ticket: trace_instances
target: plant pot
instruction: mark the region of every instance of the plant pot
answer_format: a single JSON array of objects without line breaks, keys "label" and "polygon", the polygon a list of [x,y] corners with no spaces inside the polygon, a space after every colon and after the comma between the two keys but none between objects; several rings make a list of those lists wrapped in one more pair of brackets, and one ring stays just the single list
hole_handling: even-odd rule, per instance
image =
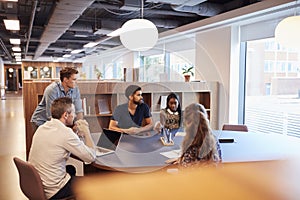
[{"label": "plant pot", "polygon": [[185,81],[185,82],[189,82],[190,80],[190,75],[184,75]]}]

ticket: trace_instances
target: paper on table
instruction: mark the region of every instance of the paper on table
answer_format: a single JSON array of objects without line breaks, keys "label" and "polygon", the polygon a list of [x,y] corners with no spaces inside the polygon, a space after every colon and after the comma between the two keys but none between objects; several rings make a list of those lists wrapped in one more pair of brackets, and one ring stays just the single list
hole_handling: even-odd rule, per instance
[{"label": "paper on table", "polygon": [[160,154],[168,158],[179,158],[181,155],[181,149],[177,149],[179,150],[173,150],[166,152],[161,152]]},{"label": "paper on table", "polygon": [[176,133],[176,136],[185,136],[186,134],[187,133],[183,132],[180,131]]}]

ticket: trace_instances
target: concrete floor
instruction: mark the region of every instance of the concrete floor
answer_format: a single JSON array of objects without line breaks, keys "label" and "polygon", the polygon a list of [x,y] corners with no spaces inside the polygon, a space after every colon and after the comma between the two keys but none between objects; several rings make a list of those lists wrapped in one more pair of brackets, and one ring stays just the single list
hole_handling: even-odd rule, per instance
[{"label": "concrete floor", "polygon": [[0,105],[1,109],[0,114],[0,159],[1,163],[0,176],[1,180],[0,185],[0,199],[7,200],[22,200],[27,199],[23,194],[19,186],[18,172],[13,162],[13,157],[17,156],[22,159],[25,159],[25,126],[23,110],[23,103],[22,96],[19,94],[12,93],[6,95],[6,100],[0,100]]}]

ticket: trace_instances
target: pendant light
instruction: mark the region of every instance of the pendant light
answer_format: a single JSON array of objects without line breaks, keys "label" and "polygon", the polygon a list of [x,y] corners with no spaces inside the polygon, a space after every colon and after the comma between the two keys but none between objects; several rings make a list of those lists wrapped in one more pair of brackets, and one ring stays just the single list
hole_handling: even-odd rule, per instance
[{"label": "pendant light", "polygon": [[[275,40],[281,45],[287,48],[296,48],[300,49],[300,16],[298,16],[294,15],[296,16],[291,16],[286,18],[281,21],[280,21],[275,30]],[[297,6],[297,0],[296,2],[296,8]]]},{"label": "pendant light", "polygon": [[151,21],[144,19],[143,18],[143,14],[144,0],[141,0],[141,19],[134,19],[130,20],[123,24],[121,28],[120,39],[123,45],[128,49],[132,51],[145,51],[151,49],[156,43],[158,39],[158,31],[156,27]]}]

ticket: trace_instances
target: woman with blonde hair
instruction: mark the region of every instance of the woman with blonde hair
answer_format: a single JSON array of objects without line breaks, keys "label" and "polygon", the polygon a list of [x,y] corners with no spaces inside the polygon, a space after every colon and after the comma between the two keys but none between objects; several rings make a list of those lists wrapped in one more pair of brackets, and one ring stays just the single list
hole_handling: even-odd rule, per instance
[{"label": "woman with blonde hair", "polygon": [[210,127],[209,122],[206,111],[203,105],[197,103],[193,103],[186,107],[184,111],[184,125],[186,134],[183,140],[182,145],[182,155],[179,160],[179,165],[186,167],[190,166],[206,164],[217,163],[221,161],[221,153],[219,145],[214,136]]}]

